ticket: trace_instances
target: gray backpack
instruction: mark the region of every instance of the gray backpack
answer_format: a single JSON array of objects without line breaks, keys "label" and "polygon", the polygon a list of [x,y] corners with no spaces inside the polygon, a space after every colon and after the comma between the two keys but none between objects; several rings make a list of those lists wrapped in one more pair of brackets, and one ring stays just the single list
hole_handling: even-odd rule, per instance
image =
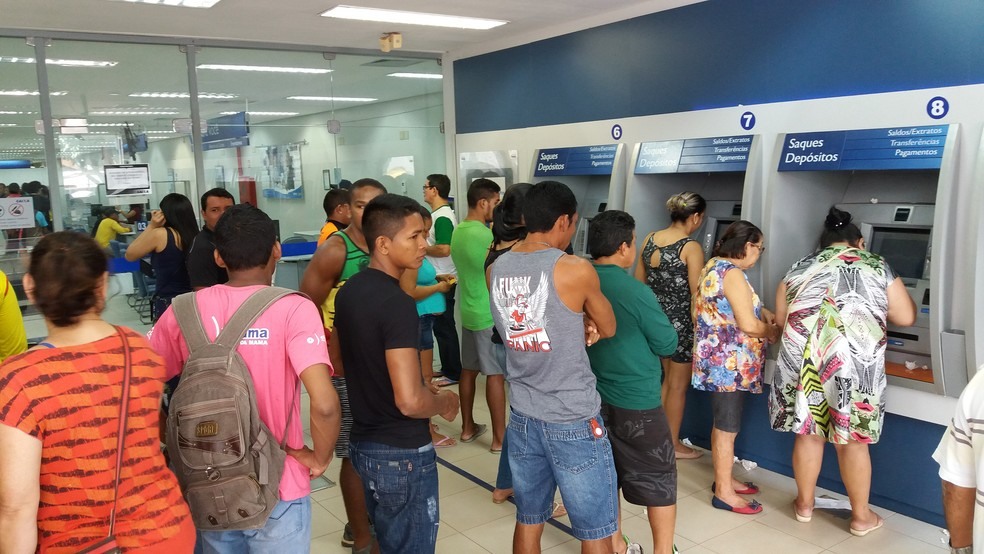
[{"label": "gray backpack", "polygon": [[[214,342],[209,341],[204,331],[194,292],[174,298],[172,308],[190,353],[170,403],[167,424],[167,447],[173,467],[197,528],[204,531],[242,530],[262,528],[279,500],[278,490],[285,463],[286,430],[283,443],[278,445],[266,424],[259,417],[252,377],[236,348],[255,320],[278,299],[297,292],[280,288],[266,287],[252,294],[232,316]],[[292,403],[286,424],[289,428],[294,409]]]}]

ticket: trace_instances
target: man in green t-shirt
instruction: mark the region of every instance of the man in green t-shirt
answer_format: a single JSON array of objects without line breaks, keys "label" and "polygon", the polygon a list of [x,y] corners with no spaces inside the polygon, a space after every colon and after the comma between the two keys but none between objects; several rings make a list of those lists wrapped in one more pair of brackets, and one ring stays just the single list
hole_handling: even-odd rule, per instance
[{"label": "man in green t-shirt", "polygon": [[488,288],[486,284],[484,263],[493,239],[488,223],[492,220],[493,210],[500,200],[500,186],[489,179],[481,178],[472,182],[467,193],[468,215],[455,229],[451,239],[451,257],[457,270],[460,293],[460,308],[462,329],[461,346],[462,371],[459,386],[462,422],[461,442],[471,442],[487,430],[485,425],[474,423],[473,412],[477,376],[480,372],[486,375],[486,398],[489,407],[493,432],[491,447],[492,452],[501,451],[505,428],[505,406],[504,369],[498,362],[491,342],[493,325]]},{"label": "man in green t-shirt", "polygon": [[[601,213],[591,221],[588,234],[588,247],[599,277],[602,292],[611,304],[616,318],[616,334],[600,341],[587,350],[602,401],[601,411],[612,446],[619,486],[627,502],[646,507],[652,532],[655,554],[671,554],[675,552],[673,541],[676,512],[677,473],[673,441],[661,401],[661,356],[670,356],[677,347],[677,334],[650,289],[627,273],[636,258],[635,221],[627,212],[613,210]],[[622,533],[615,533],[613,540],[614,551],[620,551]]]}]

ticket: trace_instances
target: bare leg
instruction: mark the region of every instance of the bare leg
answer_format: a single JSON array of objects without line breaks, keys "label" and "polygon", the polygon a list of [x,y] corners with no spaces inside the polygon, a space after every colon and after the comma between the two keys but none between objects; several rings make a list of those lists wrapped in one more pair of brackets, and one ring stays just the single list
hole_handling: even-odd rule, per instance
[{"label": "bare leg", "polygon": [[713,426],[711,439],[712,447],[712,457],[716,486],[715,495],[722,501],[734,507],[739,508],[747,506],[747,502],[735,493],[733,479],[734,451],[734,444],[737,433],[724,432]]},{"label": "bare leg", "polygon": [[492,434],[492,441],[491,448],[495,450],[501,450],[505,431],[505,421],[506,417],[505,412],[506,407],[504,375],[489,375],[486,379],[486,398],[489,408],[491,416]]},{"label": "bare leg", "polygon": [[544,524],[532,525],[521,524],[517,522],[514,533],[513,544],[513,554],[540,554],[541,550],[541,545],[540,545]]},{"label": "bare leg", "polygon": [[677,455],[692,455],[694,450],[681,443],[679,437],[685,408],[686,394],[689,387],[692,373],[692,365],[677,363],[664,358],[662,365],[665,377],[661,392],[664,409]]},{"label": "bare leg", "polygon": [[625,554],[627,549],[627,545],[623,539],[623,535],[621,523],[622,523],[622,514],[620,498],[620,490],[616,493],[619,495],[616,499],[617,509],[617,532],[610,538],[611,542],[611,552],[618,554]]},{"label": "bare leg", "polygon": [[371,536],[364,491],[361,479],[348,458],[343,458],[340,474],[340,483],[343,500],[348,520],[354,534],[354,549],[358,550],[364,548],[370,544]]},{"label": "bare leg", "polygon": [[653,554],[672,554],[673,550],[675,523],[677,508],[675,504],[669,506],[651,507],[647,507],[647,512],[649,521],[653,535]]},{"label": "bare leg", "polygon": [[476,380],[479,372],[471,369],[463,369],[459,383],[460,408],[460,412],[462,420],[462,439],[468,438],[475,433],[476,429],[475,423],[473,417],[473,409],[476,391]]},{"label": "bare leg", "polygon": [[803,516],[808,516],[812,515],[815,503],[815,492],[817,480],[821,470],[825,441],[823,437],[816,435],[804,435],[796,434],[792,457],[794,476],[796,481],[798,494],[794,502],[796,513]]},{"label": "bare leg", "polygon": [[876,525],[881,518],[870,509],[869,502],[871,479],[871,462],[867,444],[849,440],[848,444],[840,445],[835,445],[842,479],[847,490],[852,508],[852,514],[851,527],[858,530],[866,529]]},{"label": "bare leg", "polygon": [[582,554],[611,554],[612,538],[610,537],[597,540],[587,541],[581,541],[581,550]]}]

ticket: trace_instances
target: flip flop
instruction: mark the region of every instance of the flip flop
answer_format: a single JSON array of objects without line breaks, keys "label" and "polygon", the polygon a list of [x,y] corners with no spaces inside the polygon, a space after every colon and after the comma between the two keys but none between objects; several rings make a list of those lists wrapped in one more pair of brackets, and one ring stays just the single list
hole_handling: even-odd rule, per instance
[{"label": "flip flop", "polygon": [[449,436],[442,436],[443,438],[433,443],[435,448],[445,448],[452,447],[457,445],[455,439]]},{"label": "flip flop", "polygon": [[873,526],[866,529],[860,530],[850,526],[850,533],[855,536],[860,537],[865,536],[871,532],[881,528],[884,524],[885,520],[879,516],[877,523]]},{"label": "flip flop", "polygon": [[561,502],[555,501],[553,503],[553,509],[550,517],[553,519],[565,516],[568,513],[565,506]]},{"label": "flip flop", "polygon": [[[743,507],[735,507],[728,504],[723,501],[716,496],[712,496],[712,506],[715,508],[743,515],[753,515],[762,512],[763,508],[759,502],[753,500]],[[852,534],[854,531],[852,528]]]},{"label": "flip flop", "polygon": [[[750,481],[743,484],[747,487],[743,489],[735,489],[734,493],[741,495],[751,495],[758,494],[760,491],[759,487]],[[711,490],[713,495],[716,491],[715,492],[716,482],[712,482]]]},{"label": "flip flop", "polygon": [[455,385],[459,383],[447,377],[441,377],[433,381],[433,384],[439,387],[445,387]]},{"label": "flip flop", "polygon": [[461,436],[460,441],[463,443],[469,443],[474,442],[477,438],[486,433],[488,429],[486,424],[475,424],[475,430],[473,434],[468,438],[464,438],[464,436]]},{"label": "flip flop", "polygon": [[494,454],[501,454],[502,450],[501,448],[497,449],[493,448],[490,448],[489,451]]},{"label": "flip flop", "polygon": [[798,510],[794,501],[792,505],[795,517],[798,522],[803,523],[809,523],[812,519],[812,512],[807,515],[802,515]]}]

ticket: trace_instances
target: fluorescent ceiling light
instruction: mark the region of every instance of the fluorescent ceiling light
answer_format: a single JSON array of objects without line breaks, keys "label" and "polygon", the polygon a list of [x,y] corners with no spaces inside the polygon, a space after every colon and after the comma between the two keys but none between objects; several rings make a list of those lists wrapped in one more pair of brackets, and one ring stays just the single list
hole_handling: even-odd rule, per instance
[{"label": "fluorescent ceiling light", "polygon": [[[15,90],[0,90],[0,96],[39,96],[41,92],[37,91]],[[53,92],[49,92],[50,96],[63,96],[67,94],[67,91],[57,91]]]},{"label": "fluorescent ceiling light", "polygon": [[148,130],[150,131],[145,131],[146,134],[177,134],[173,131],[159,130]]},{"label": "fluorescent ceiling light", "polygon": [[90,127],[125,127],[133,124],[125,123],[91,123],[87,125]]},{"label": "fluorescent ceiling light", "polygon": [[372,102],[378,100],[375,98],[347,97],[317,96],[290,96],[286,99],[293,100],[320,101],[354,102]]},{"label": "fluorescent ceiling light", "polygon": [[[143,92],[139,93],[132,93],[128,95],[129,97],[148,98],[190,98],[190,94],[185,92]],[[204,99],[231,99],[238,98],[239,95],[222,93],[199,93],[197,98]]]},{"label": "fluorescent ceiling light", "polygon": [[26,115],[35,114],[38,112],[24,111],[8,111],[0,110],[0,115]]},{"label": "fluorescent ceiling light", "polygon": [[[85,60],[66,59],[46,59],[46,64],[67,67],[115,67],[119,62],[111,61]],[[34,64],[37,59],[30,57],[4,56],[0,56],[0,63],[19,63]]]},{"label": "fluorescent ceiling light", "polygon": [[398,24],[407,24],[479,30],[486,30],[508,23],[508,21],[449,15],[360,7],[340,5],[319,14],[324,17]]},{"label": "fluorescent ceiling light", "polygon": [[199,64],[196,69],[205,69],[235,71],[263,72],[284,73],[321,74],[331,73],[332,69],[318,68],[290,67],[266,66],[242,65],[216,64]]},{"label": "fluorescent ceiling light", "polygon": [[128,111],[124,110],[122,111],[101,111],[89,112],[89,116],[109,116],[132,115],[176,115],[180,113],[175,110],[161,110],[157,111],[135,110]]},{"label": "fluorescent ceiling light", "polygon": [[170,6],[175,7],[198,8],[210,8],[219,2],[221,0],[121,0],[130,3],[139,3]]},{"label": "fluorescent ceiling light", "polygon": [[0,123],[0,127],[16,127],[17,125],[18,124],[10,123]]},{"label": "fluorescent ceiling light", "polygon": [[[267,111],[249,111],[248,114],[258,116],[294,116],[299,115],[299,112],[289,112]],[[229,111],[224,112],[220,112],[220,115],[234,115],[242,112]]]},{"label": "fluorescent ceiling light", "polygon": [[422,73],[400,72],[387,74],[391,77],[405,78],[428,79],[443,79],[443,74]]}]

